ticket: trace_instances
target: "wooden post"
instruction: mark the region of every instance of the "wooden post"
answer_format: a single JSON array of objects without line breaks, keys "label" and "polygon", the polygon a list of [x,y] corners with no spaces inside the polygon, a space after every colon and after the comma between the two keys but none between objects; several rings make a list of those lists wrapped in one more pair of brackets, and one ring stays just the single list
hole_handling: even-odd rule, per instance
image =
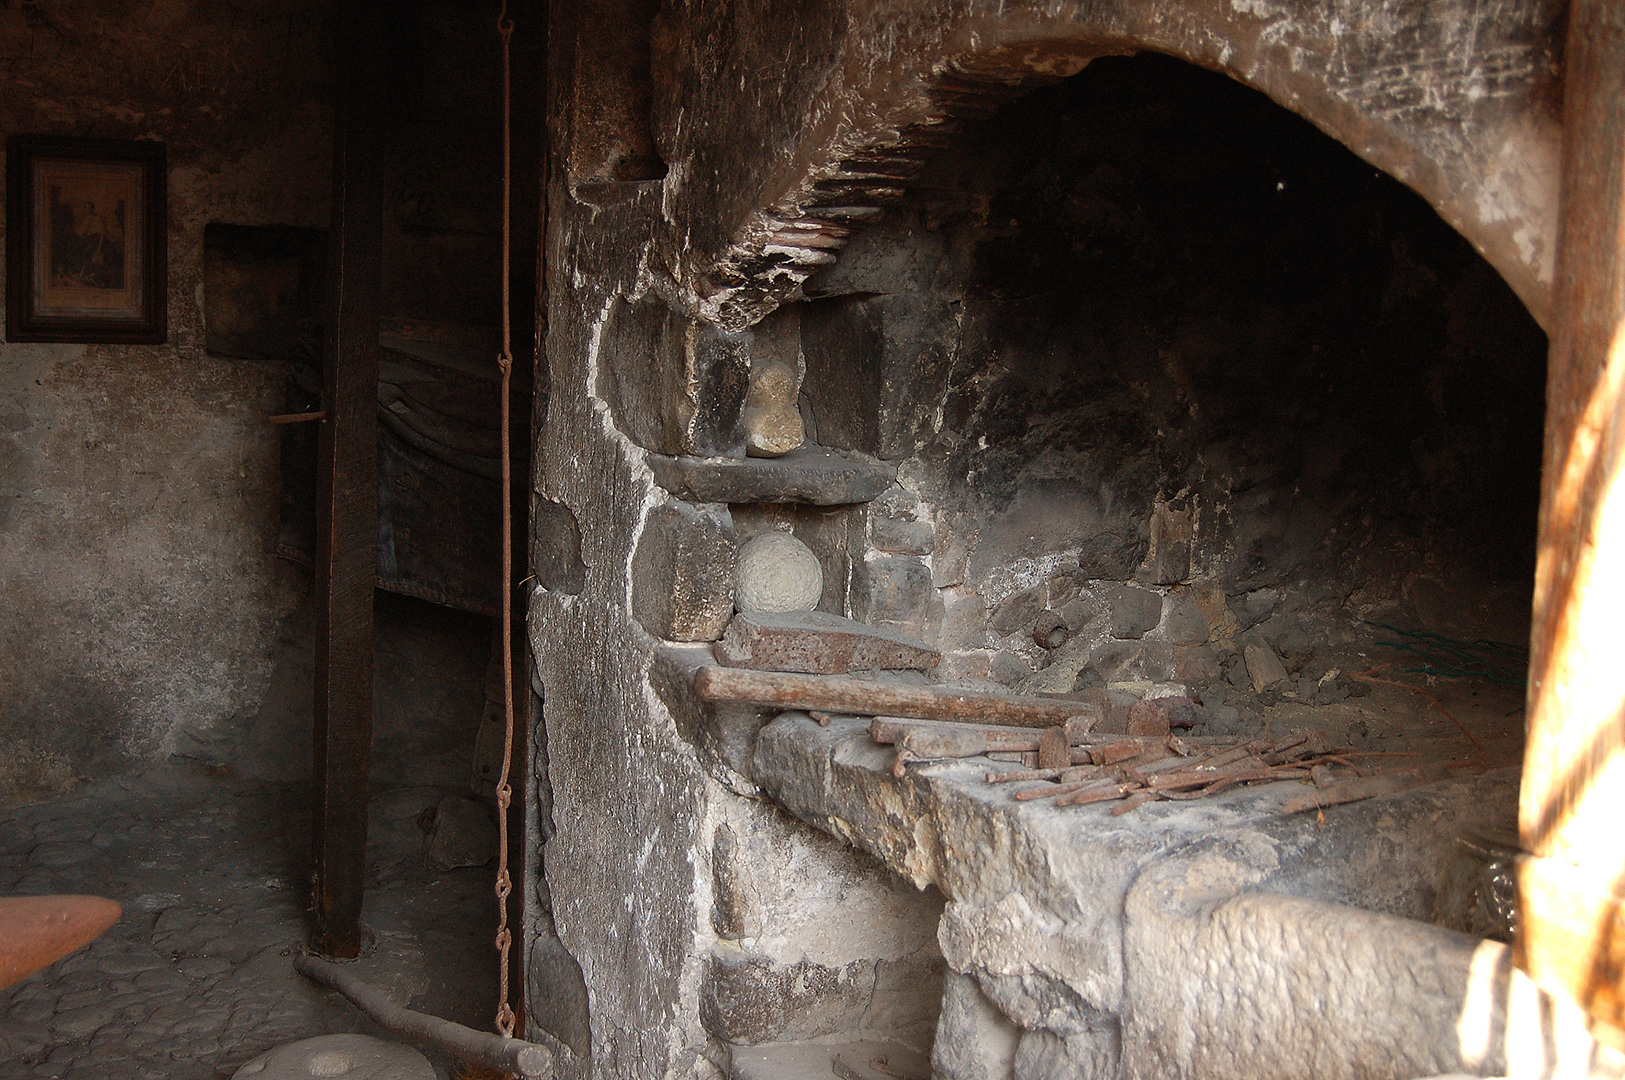
[{"label": "wooden post", "polygon": [[314,731],[313,882],[316,950],[329,957],[350,958],[358,956],[367,824],[368,766],[372,725],[373,613],[378,528],[376,403],[379,366],[378,337],[382,231],[380,149],[384,96],[384,11],[378,0],[340,0],[337,14],[339,63],[329,255],[329,297],[324,372],[324,419],[321,423],[318,477],[319,544],[316,576],[317,600]]},{"label": "wooden post", "polygon": [[1539,984],[1572,997],[1603,1025],[1625,1029],[1625,467],[1625,111],[1625,8],[1615,0],[1574,0],[1570,11],[1566,63],[1563,184],[1555,327],[1551,348],[1529,695],[1529,724],[1520,811],[1520,837],[1529,854],[1519,872],[1521,915],[1516,951],[1518,962]]}]

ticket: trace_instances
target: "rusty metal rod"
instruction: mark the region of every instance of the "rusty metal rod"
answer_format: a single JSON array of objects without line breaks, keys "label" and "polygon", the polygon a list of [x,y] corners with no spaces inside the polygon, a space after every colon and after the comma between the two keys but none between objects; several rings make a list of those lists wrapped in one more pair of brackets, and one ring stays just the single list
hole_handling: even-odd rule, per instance
[{"label": "rusty metal rod", "polygon": [[837,675],[811,675],[704,666],[695,674],[694,689],[706,701],[742,703],[784,709],[813,709],[859,715],[883,715],[932,720],[972,722],[1044,729],[1074,718],[1099,716],[1096,707],[1086,702],[964,691],[941,687],[909,686]]},{"label": "rusty metal rod", "polygon": [[403,1008],[392,1003],[379,991],[338,966],[313,955],[301,954],[293,960],[297,971],[316,982],[338,992],[379,1025],[400,1038],[444,1052],[462,1061],[483,1065],[502,1073],[515,1074],[528,1080],[542,1080],[553,1075],[553,1053],[548,1047],[473,1029],[446,1020]]}]

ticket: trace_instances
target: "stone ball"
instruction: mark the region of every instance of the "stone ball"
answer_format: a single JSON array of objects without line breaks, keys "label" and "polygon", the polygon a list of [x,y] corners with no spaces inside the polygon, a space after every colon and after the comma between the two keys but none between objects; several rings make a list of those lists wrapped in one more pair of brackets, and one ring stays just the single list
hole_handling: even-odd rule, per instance
[{"label": "stone ball", "polygon": [[822,569],[816,556],[804,543],[788,533],[773,531],[756,536],[741,546],[738,559],[736,605],[741,612],[783,612],[813,610],[821,597],[823,585]]}]

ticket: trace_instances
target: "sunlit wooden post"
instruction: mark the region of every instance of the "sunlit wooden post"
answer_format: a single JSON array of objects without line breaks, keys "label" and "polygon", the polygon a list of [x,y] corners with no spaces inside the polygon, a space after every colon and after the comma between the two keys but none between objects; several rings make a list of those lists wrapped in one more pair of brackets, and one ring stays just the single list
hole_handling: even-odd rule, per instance
[{"label": "sunlit wooden post", "polygon": [[1521,922],[1516,950],[1519,964],[1544,987],[1571,996],[1603,1024],[1625,1029],[1625,466],[1625,161],[1625,7],[1616,0],[1573,0],[1566,53],[1563,201],[1554,333],[1552,337],[1529,697],[1530,715],[1519,823],[1528,857],[1520,870]]}]

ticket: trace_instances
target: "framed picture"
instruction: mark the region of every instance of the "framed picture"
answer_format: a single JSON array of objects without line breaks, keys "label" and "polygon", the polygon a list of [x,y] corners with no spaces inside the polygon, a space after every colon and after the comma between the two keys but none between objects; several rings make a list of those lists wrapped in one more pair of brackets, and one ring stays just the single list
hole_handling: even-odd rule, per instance
[{"label": "framed picture", "polygon": [[17,135],[8,139],[7,294],[7,339],[16,342],[163,343],[167,336],[166,148],[159,142]]}]

